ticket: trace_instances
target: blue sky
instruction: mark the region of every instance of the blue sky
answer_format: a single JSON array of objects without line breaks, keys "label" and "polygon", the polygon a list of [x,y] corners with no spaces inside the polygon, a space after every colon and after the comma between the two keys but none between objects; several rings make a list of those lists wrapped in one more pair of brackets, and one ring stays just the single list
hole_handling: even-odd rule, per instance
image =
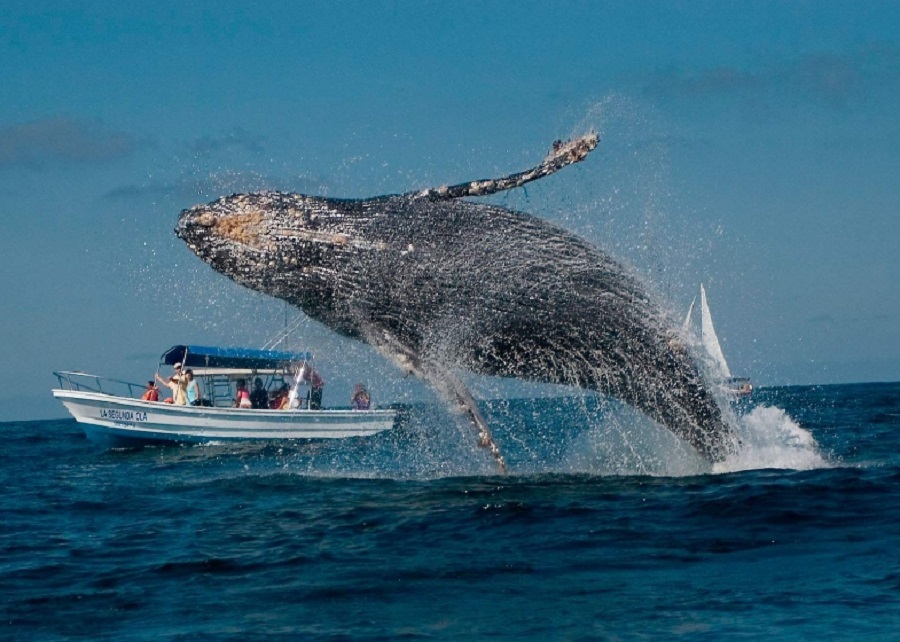
[{"label": "blue sky", "polygon": [[764,384],[851,382],[900,379],[900,240],[898,170],[900,166],[900,5],[889,2],[411,2],[145,3],[123,2],[107,8],[68,2],[0,3],[0,261],[0,353],[6,366],[0,379],[0,420],[60,416],[63,411],[50,396],[53,369],[79,369],[135,381],[147,380],[165,348],[183,342],[262,346],[288,322],[299,325],[289,346],[314,349],[329,383],[325,402],[343,403],[355,378],[366,379],[383,398],[415,394],[415,386],[367,351],[214,274],[187,251],[171,232],[180,209],[236,191],[270,188],[349,197],[395,192],[517,171],[541,159],[553,140],[597,129],[602,145],[584,164],[494,201],[552,219],[585,236],[644,274],[674,314],[683,314],[700,281],[706,282],[722,345],[734,371]]}]

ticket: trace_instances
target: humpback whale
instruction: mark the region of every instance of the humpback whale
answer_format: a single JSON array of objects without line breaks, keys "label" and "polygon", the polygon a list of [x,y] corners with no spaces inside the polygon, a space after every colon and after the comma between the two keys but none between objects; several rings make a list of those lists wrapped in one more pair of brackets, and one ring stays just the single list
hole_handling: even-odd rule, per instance
[{"label": "humpback whale", "polygon": [[175,232],[195,254],[219,272],[246,287],[284,300],[334,331],[368,343],[403,368],[426,380],[444,398],[459,405],[477,432],[479,444],[489,450],[503,470],[506,464],[474,399],[457,373],[462,370],[479,374],[575,386],[612,396],[644,412],[695,448],[709,462],[723,461],[735,443],[714,395],[671,324],[635,275],[588,241],[541,218],[502,207],[465,200],[521,186],[584,159],[597,145],[597,135],[590,134],[566,143],[557,141],[544,161],[531,169],[507,176],[366,199],[337,199],[274,191],[232,195],[181,211]]}]

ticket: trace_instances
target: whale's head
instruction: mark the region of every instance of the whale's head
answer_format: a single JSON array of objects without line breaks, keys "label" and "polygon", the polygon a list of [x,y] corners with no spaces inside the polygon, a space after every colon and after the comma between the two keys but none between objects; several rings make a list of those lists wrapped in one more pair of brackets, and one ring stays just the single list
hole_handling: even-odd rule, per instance
[{"label": "whale's head", "polygon": [[363,241],[358,226],[360,215],[354,201],[342,201],[277,192],[259,192],[224,197],[205,205],[198,205],[181,212],[175,231],[194,253],[218,272],[244,286],[285,300],[315,315],[307,306],[325,306],[334,298],[335,292],[355,255],[368,249],[371,244]]}]

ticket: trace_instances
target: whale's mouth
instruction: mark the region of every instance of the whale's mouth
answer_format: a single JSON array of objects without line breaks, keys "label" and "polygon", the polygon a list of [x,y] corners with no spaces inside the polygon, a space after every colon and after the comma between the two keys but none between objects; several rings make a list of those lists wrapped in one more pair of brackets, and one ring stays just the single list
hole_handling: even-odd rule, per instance
[{"label": "whale's mouth", "polygon": [[199,256],[203,256],[202,248],[206,246],[212,234],[211,233],[217,221],[217,216],[200,205],[192,208],[183,210],[180,214],[174,231],[177,237],[186,243],[193,252]]}]

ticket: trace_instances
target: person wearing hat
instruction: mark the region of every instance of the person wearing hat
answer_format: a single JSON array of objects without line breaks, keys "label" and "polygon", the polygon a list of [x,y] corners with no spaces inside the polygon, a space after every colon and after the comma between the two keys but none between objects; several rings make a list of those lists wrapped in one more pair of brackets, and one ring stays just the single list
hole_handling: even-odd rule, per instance
[{"label": "person wearing hat", "polygon": [[182,364],[179,362],[174,364],[173,369],[173,375],[167,379],[163,379],[157,372],[155,376],[157,380],[172,391],[172,403],[176,405],[187,405],[187,398],[186,391],[188,380],[181,374]]}]

